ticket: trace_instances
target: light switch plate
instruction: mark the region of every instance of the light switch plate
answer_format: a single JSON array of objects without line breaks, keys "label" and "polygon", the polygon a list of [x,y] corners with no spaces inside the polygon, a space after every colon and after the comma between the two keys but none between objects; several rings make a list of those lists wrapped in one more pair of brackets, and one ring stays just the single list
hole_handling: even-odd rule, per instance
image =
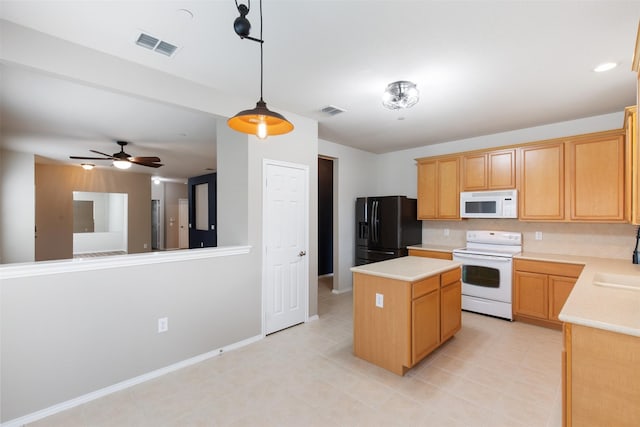
[{"label": "light switch plate", "polygon": [[384,302],[384,295],[382,294],[376,293],[376,307],[378,307],[383,308]]}]

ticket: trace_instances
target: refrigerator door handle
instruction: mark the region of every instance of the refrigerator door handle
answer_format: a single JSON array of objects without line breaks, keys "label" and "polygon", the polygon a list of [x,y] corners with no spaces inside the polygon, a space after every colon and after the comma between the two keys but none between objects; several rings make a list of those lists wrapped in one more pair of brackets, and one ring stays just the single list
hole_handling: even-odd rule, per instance
[{"label": "refrigerator door handle", "polygon": [[377,201],[374,201],[373,213],[374,235],[374,239],[373,237],[374,242],[378,242],[379,240],[379,220],[378,216],[379,212],[378,207],[379,209],[379,201],[375,200]]},{"label": "refrigerator door handle", "polygon": [[395,253],[394,251],[390,251],[372,250],[367,250],[367,253],[372,253],[388,255],[394,255]]}]

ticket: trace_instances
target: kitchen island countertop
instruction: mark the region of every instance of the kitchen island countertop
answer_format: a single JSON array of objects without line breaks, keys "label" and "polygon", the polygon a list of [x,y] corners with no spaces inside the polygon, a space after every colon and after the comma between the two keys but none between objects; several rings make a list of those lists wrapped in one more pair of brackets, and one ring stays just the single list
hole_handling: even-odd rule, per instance
[{"label": "kitchen island countertop", "polygon": [[351,271],[355,273],[359,273],[382,277],[404,281],[413,282],[460,266],[462,264],[454,261],[411,256],[407,256],[369,264],[352,267]]},{"label": "kitchen island countertop", "polygon": [[640,282],[640,265],[633,265],[630,260],[614,259],[525,252],[515,256],[516,259],[526,259],[568,263],[583,264],[584,268],[577,281],[559,316],[561,321],[640,337],[640,290],[615,288],[593,285],[594,277],[599,273],[633,276]]}]

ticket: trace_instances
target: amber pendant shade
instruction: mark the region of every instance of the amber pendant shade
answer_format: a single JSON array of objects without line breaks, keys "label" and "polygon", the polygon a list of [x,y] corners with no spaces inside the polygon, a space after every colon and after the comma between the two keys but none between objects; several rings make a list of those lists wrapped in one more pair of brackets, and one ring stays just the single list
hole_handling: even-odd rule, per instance
[{"label": "amber pendant shade", "polygon": [[[268,109],[262,98],[257,103],[255,109],[245,110],[240,112],[228,120],[229,127],[237,131],[248,134],[254,134],[262,138],[269,136],[285,134],[293,130],[293,124],[280,114],[272,111]],[[264,136],[260,135],[259,128],[262,123],[266,128],[266,133]]]}]

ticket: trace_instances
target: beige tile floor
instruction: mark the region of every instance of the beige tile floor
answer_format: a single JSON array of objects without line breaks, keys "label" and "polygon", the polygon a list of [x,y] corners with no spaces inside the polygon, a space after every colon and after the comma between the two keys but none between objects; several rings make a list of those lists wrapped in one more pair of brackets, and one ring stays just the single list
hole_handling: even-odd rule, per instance
[{"label": "beige tile floor", "polygon": [[513,323],[472,313],[463,313],[463,329],[451,340],[402,377],[396,375],[352,356],[352,294],[333,295],[330,291],[331,278],[322,278],[319,284],[319,320],[281,331],[253,344],[36,422],[33,426],[368,426],[561,426],[560,364],[561,332],[519,323]]}]

